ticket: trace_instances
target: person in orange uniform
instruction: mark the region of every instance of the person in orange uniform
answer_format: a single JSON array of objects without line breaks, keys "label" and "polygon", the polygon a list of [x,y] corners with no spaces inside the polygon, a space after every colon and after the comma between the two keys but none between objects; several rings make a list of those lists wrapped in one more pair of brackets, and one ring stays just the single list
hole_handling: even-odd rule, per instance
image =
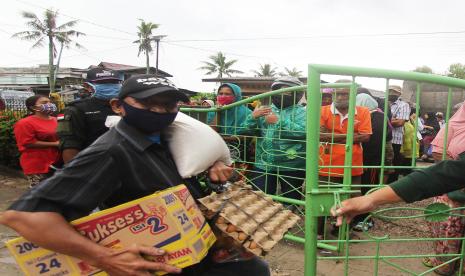
[{"label": "person in orange uniform", "polygon": [[[349,120],[349,94],[350,90],[347,88],[334,89],[331,105],[321,106],[320,129],[320,158],[320,166],[344,166],[346,149],[345,147]],[[356,106],[354,118],[354,129],[352,157],[352,166],[363,166],[363,152],[361,143],[369,141],[372,132],[370,111],[367,107]],[[320,186],[327,186],[335,184],[343,183],[344,167],[338,168],[320,168],[319,174]],[[363,168],[352,168],[352,184],[360,184],[363,172]],[[318,229],[319,239],[324,233],[324,219],[320,218]],[[338,83],[352,82],[349,80],[339,80]],[[333,229],[332,231],[333,235],[337,229]]]},{"label": "person in orange uniform", "polygon": [[56,117],[50,115],[57,111],[56,106],[52,103],[48,97],[40,95],[36,95],[26,99],[26,106],[30,115],[18,121],[14,127],[14,132],[19,152],[21,153],[20,160],[20,164],[31,188],[38,184],[42,180],[48,177],[50,172],[50,165],[56,163],[60,157],[58,149],[59,141],[56,133],[57,123]]},{"label": "person in orange uniform", "polygon": [[[334,101],[331,105],[323,106],[321,110],[320,125],[321,130],[320,141],[323,142],[320,148],[320,165],[325,166],[344,166],[346,148],[345,147],[348,124],[349,88],[343,88],[341,89],[336,89],[333,96]],[[358,106],[355,108],[352,166],[363,166],[363,153],[361,143],[368,141],[372,133],[370,113],[368,108]],[[322,181],[328,180],[331,182],[342,183],[344,171],[344,168],[321,168],[319,174]],[[360,177],[363,172],[363,168],[352,168],[352,183],[360,183]],[[340,80],[336,82],[352,82],[349,80]]]}]

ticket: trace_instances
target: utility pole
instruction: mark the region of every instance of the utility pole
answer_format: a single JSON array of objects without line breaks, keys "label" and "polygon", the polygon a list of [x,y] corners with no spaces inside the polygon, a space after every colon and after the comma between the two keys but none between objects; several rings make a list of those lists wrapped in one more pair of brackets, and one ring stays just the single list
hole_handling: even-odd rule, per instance
[{"label": "utility pole", "polygon": [[159,49],[159,44],[161,39],[167,36],[168,35],[156,35],[158,36],[153,36],[152,39],[156,41],[156,68],[155,75],[158,76],[158,65]]}]

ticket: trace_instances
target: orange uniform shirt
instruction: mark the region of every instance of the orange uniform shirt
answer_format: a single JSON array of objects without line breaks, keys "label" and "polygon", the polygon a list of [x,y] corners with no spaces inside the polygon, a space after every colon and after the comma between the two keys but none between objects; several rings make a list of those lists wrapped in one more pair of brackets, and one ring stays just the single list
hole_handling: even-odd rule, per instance
[{"label": "orange uniform shirt", "polygon": [[[322,107],[321,112],[320,125],[323,126],[337,134],[347,134],[348,120],[348,114],[343,116],[334,108],[334,104]],[[320,145],[320,165],[329,166],[343,166],[345,159],[345,144],[333,144],[329,143]],[[371,117],[368,108],[357,106],[356,109],[354,119],[354,134],[372,134],[371,121]],[[353,147],[352,166],[363,166],[363,150],[360,143],[354,143]],[[344,168],[321,168],[319,174],[323,176],[343,177],[344,172]],[[352,176],[360,176],[363,172],[363,168],[352,168]]]}]

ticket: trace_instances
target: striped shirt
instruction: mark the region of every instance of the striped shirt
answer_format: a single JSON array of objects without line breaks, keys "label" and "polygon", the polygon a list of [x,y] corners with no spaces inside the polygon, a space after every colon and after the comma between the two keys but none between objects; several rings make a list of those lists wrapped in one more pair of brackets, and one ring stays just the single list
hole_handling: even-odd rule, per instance
[{"label": "striped shirt", "polygon": [[[410,114],[410,108],[409,104],[403,101],[400,98],[394,102],[391,106],[392,119],[398,119],[409,120]],[[403,126],[398,126],[400,127],[393,127],[392,134],[393,138],[391,143],[401,145],[403,144],[403,138],[404,130]]]}]

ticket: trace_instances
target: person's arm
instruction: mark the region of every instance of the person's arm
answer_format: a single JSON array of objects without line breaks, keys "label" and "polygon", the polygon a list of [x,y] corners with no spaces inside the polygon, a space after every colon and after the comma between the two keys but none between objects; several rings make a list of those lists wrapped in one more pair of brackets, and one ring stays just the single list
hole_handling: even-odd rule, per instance
[{"label": "person's arm", "polygon": [[[329,142],[333,141],[336,143],[345,143],[346,141],[346,136],[348,135],[344,134],[320,133],[320,141],[325,142]],[[370,138],[371,134],[364,134],[354,133],[353,139],[353,143],[361,143],[368,142]]]},{"label": "person's arm", "polygon": [[66,148],[68,149],[63,149],[62,154],[62,158],[64,163],[66,164],[70,162],[79,152],[79,150],[78,149],[70,148]]},{"label": "person's arm", "polygon": [[465,169],[465,152],[458,157],[460,158],[456,160],[446,160],[426,168],[418,170],[402,178],[398,181],[391,184],[390,185],[401,198],[408,203],[444,194],[456,190],[460,189],[465,187],[465,174],[463,173]]},{"label": "person's arm", "polygon": [[52,212],[25,212],[9,210],[0,215],[0,223],[10,227],[16,231],[22,236],[28,240],[44,248],[80,259],[91,265],[102,269],[111,275],[150,275],[147,270],[164,271],[171,273],[179,273],[180,269],[174,267],[163,263],[159,263],[145,260],[140,254],[145,254],[153,256],[163,255],[164,251],[154,248],[143,246],[135,246],[123,251],[118,251],[99,245],[79,234],[60,214]]},{"label": "person's arm", "polygon": [[231,177],[233,172],[233,168],[230,166],[225,165],[224,162],[220,161],[216,161],[213,165],[213,166],[209,168],[208,173],[208,175],[211,181],[217,183],[224,183]]},{"label": "person's arm", "polygon": [[460,160],[446,160],[422,170],[418,170],[383,188],[365,196],[348,199],[341,202],[341,206],[335,208],[331,211],[334,216],[338,216],[338,225],[342,224],[342,218],[345,217],[350,221],[355,215],[372,211],[381,205],[403,201],[410,203],[457,190],[465,187],[465,174],[462,173],[465,169],[465,152],[460,155]]},{"label": "person's arm", "polygon": [[58,121],[57,133],[61,142],[59,146],[62,152],[62,157],[65,164],[72,160],[84,147],[85,135],[87,132],[86,124],[84,119],[84,115],[77,107],[73,106],[69,106],[64,110],[64,114],[63,119]]},{"label": "person's arm", "polygon": [[59,141],[52,142],[40,141],[36,141],[36,142],[29,144],[27,144],[23,145],[27,148],[41,148],[58,147],[59,145]]},{"label": "person's arm", "polygon": [[391,122],[392,126],[395,127],[400,127],[404,125],[406,121],[407,120],[401,119],[392,119]]},{"label": "person's arm", "polygon": [[397,114],[393,114],[393,118],[391,119],[391,123],[393,127],[400,127],[404,125],[406,121],[408,121],[410,118],[410,108],[408,104],[404,102],[401,102],[401,107],[400,105],[396,113]]},{"label": "person's arm", "polygon": [[137,246],[121,251],[111,251],[96,244],[92,244],[73,229],[67,222],[86,215],[103,202],[111,194],[121,189],[120,175],[117,170],[118,166],[112,150],[101,147],[84,152],[74,159],[61,171],[44,181],[35,189],[26,193],[10,206],[8,210],[1,215],[0,223],[10,226],[30,241],[51,250],[82,259],[108,272],[112,275],[149,275],[148,270],[156,270],[160,264],[155,263],[149,264],[143,260],[139,253],[155,254],[147,251],[145,247]]},{"label": "person's arm", "polygon": [[418,126],[417,127],[417,131],[423,131],[424,127],[423,123],[421,122],[422,121],[417,119]]},{"label": "person's arm", "polygon": [[242,125],[243,128],[250,130],[259,128],[263,119],[263,117],[271,113],[271,108],[266,108],[260,107],[262,108],[256,108],[252,113],[248,114],[243,124]]},{"label": "person's arm", "polygon": [[332,208],[331,212],[333,216],[337,216],[337,221],[336,225],[339,226],[342,224],[343,218],[346,218],[348,224],[356,215],[360,214],[367,213],[376,209],[380,206],[385,204],[392,203],[401,202],[402,200],[391,187],[387,186],[366,195],[365,196],[355,197],[341,202],[341,206],[337,206]]},{"label": "person's arm", "polygon": [[[368,109],[363,107],[364,108],[357,107],[357,112],[359,120],[359,123],[354,130],[353,143],[363,143],[368,142],[370,138],[372,133],[371,120],[371,116]],[[320,121],[320,141],[325,142],[346,143],[347,134],[340,134],[332,133],[332,131],[324,126],[324,121],[322,118]]]}]

